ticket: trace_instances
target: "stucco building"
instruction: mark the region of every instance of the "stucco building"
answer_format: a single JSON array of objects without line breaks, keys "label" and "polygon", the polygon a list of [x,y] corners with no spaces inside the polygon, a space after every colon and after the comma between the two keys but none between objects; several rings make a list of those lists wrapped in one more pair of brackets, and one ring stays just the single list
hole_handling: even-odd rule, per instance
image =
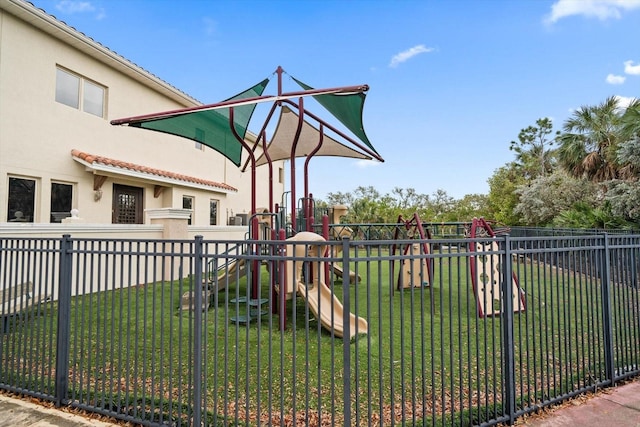
[{"label": "stucco building", "polygon": [[[250,177],[219,153],[194,141],[161,133],[111,125],[110,120],[147,113],[199,106],[200,102],[28,2],[20,0],[0,0],[0,222],[58,223],[76,208],[85,222],[101,224],[150,224],[148,211],[162,208],[187,209],[191,211],[190,225],[225,225],[238,214],[250,213]],[[257,206],[268,205],[267,168],[258,168],[257,184],[264,189],[257,192]],[[279,200],[284,190],[282,161],[275,164],[274,199]]]}]

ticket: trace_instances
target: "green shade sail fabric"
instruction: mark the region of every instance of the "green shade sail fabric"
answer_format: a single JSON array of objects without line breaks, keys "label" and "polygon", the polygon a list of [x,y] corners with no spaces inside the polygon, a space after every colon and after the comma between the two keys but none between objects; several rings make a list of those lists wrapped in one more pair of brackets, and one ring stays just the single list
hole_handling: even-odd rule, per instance
[{"label": "green shade sail fabric", "polygon": [[[366,95],[362,92],[350,94],[327,94],[313,95],[313,98],[324,107],[349,130],[371,149],[374,153],[379,154],[372,145],[367,136],[364,130],[362,116]],[[313,88],[293,77],[291,77],[299,86],[306,90],[313,90]]]},{"label": "green shade sail fabric", "polygon": [[[145,119],[130,121],[127,125],[135,127],[167,133],[188,138],[201,143],[219,152],[233,162],[236,166],[240,166],[243,147],[233,134],[229,125],[230,107],[197,111],[190,111],[156,119]],[[248,104],[234,106],[234,128],[240,137],[245,138],[249,123],[257,104],[250,103]],[[230,98],[226,101],[258,97],[262,95],[269,81],[265,79],[252,87]]]},{"label": "green shade sail fabric", "polygon": [[[277,95],[262,95],[269,82],[269,77],[250,88],[228,99],[218,103],[113,120],[112,125],[124,125],[166,133],[194,140],[219,152],[237,166],[241,166],[243,150],[247,145],[240,142],[246,139],[249,124],[258,103],[275,103],[272,108],[278,107],[283,108],[287,103],[295,109],[301,109],[295,99],[310,95],[348,129],[356,138],[352,138],[322,119],[308,112],[303,112],[307,116],[318,122],[323,130],[329,130],[342,139],[349,142],[357,148],[355,151],[325,134],[325,143],[320,152],[313,155],[325,155],[383,160],[369,141],[363,127],[362,114],[368,86],[364,85],[324,89],[315,89],[290,76],[304,91],[281,93],[280,83]],[[273,139],[269,145],[269,153],[274,150],[272,158],[289,158],[296,132],[288,132],[292,126],[286,125],[287,132],[282,131],[283,127],[279,125],[281,135]],[[310,125],[305,118],[305,135],[302,145],[296,148],[295,157],[302,157],[312,147],[317,145],[319,130]],[[289,117],[298,117],[289,108],[284,115]],[[284,157],[284,151],[279,148],[280,144],[289,152],[289,156]],[[233,107],[233,123],[231,128],[230,118]],[[292,139],[284,141],[284,133]],[[282,151],[280,155],[275,155],[275,151]],[[279,66],[277,73],[283,72]],[[363,154],[357,150],[361,150],[368,154]]]}]

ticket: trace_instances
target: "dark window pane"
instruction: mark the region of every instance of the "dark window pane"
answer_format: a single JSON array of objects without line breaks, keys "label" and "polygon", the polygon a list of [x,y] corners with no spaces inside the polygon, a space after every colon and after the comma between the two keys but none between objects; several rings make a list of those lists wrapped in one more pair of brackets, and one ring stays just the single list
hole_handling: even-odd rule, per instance
[{"label": "dark window pane", "polygon": [[210,225],[217,225],[217,221],[218,201],[216,200],[211,200],[210,203]]},{"label": "dark window pane", "polygon": [[70,212],[72,208],[72,185],[56,183],[52,183],[51,192],[51,216],[50,221],[53,223],[60,223],[62,219],[71,216]]},{"label": "dark window pane", "polygon": [[[193,211],[193,197],[185,196],[183,196],[183,209],[187,209]],[[192,225],[192,219],[193,213],[192,211],[188,220],[188,225]]]},{"label": "dark window pane", "polygon": [[7,220],[11,222],[33,222],[34,212],[35,190],[35,180],[9,177],[9,181],[8,214]]}]

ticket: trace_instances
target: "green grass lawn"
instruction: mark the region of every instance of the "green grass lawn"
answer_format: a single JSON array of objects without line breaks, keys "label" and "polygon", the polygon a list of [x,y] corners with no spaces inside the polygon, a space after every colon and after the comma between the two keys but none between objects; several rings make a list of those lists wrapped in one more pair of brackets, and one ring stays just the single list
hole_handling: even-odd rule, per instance
[{"label": "green grass lawn", "polygon": [[[286,331],[278,330],[278,314],[271,314],[266,302],[263,315],[249,323],[235,323],[231,318],[246,314],[247,304],[235,300],[247,295],[247,278],[213,295],[211,307],[204,314],[204,410],[211,416],[252,424],[259,418],[264,422],[283,422],[312,407],[304,416],[341,423],[345,403],[342,399],[345,383],[350,387],[352,414],[359,424],[409,420],[430,425],[438,419],[451,425],[468,425],[501,415],[504,354],[501,317],[479,318],[466,254],[455,252],[434,259],[432,286],[395,290],[398,262],[392,275],[388,249],[375,247],[353,250],[351,268],[363,278],[359,284],[348,284],[334,278],[330,282],[341,301],[347,285],[351,311],[368,320],[368,331],[344,348],[343,341],[321,327],[300,297],[288,302]],[[162,411],[172,411],[176,417],[187,417],[193,381],[193,312],[179,310],[181,295],[191,288],[189,280],[147,284],[73,298],[71,325],[70,400],[121,410],[125,407],[133,415],[162,419]],[[590,386],[602,378],[602,313],[594,309],[600,302],[600,285],[594,278],[555,268],[548,264],[520,261],[513,266],[525,295],[526,310],[514,316],[515,381],[518,403],[526,407],[581,387]],[[19,377],[24,364],[32,364],[32,384],[53,390],[47,366],[53,359],[55,339],[55,303],[50,303],[45,314],[17,324],[2,338],[4,343],[19,343],[20,353],[3,352],[2,382]],[[260,298],[269,298],[270,276],[266,266],[260,268]],[[23,353],[29,355],[19,365],[11,359]],[[345,381],[345,359],[349,360],[349,380]]]}]

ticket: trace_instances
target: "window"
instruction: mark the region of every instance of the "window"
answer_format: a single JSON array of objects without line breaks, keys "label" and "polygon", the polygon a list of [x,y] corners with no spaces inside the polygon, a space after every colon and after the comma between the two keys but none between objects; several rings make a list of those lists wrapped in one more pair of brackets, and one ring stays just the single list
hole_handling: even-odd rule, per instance
[{"label": "window", "polygon": [[57,70],[56,83],[56,101],[74,108],[79,108],[79,95],[80,81],[79,77],[70,74],[58,68]]},{"label": "window", "polygon": [[183,196],[183,209],[190,210],[191,212],[188,221],[188,225],[192,225],[193,212],[194,202],[194,198],[190,196]]},{"label": "window", "polygon": [[218,206],[219,202],[218,200],[210,200],[210,217],[209,221],[210,225],[217,225]]},{"label": "window", "polygon": [[72,208],[72,204],[73,186],[69,184],[57,183],[53,182],[51,187],[50,223],[61,223],[63,218],[71,217],[70,212]]},{"label": "window", "polygon": [[283,183],[284,181],[284,169],[279,167],[278,174],[279,183]]},{"label": "window", "polygon": [[113,201],[113,215],[112,222],[115,224],[143,224],[143,188],[114,184],[113,189],[114,194]]},{"label": "window", "polygon": [[59,68],[56,69],[56,101],[99,117],[104,117],[105,92],[105,88],[97,84],[86,79]]},{"label": "window", "polygon": [[205,134],[204,130],[200,129],[201,128],[196,128],[195,137],[196,142],[195,143],[195,148],[202,151],[204,148],[203,144],[204,140],[204,136]]},{"label": "window", "polygon": [[104,88],[97,85],[88,81],[84,81],[83,98],[83,110],[88,113],[95,115],[99,117],[103,117]]},{"label": "window", "polygon": [[7,212],[8,216],[7,221],[12,222],[34,222],[34,214],[36,181],[33,179],[9,177],[8,206]]}]

